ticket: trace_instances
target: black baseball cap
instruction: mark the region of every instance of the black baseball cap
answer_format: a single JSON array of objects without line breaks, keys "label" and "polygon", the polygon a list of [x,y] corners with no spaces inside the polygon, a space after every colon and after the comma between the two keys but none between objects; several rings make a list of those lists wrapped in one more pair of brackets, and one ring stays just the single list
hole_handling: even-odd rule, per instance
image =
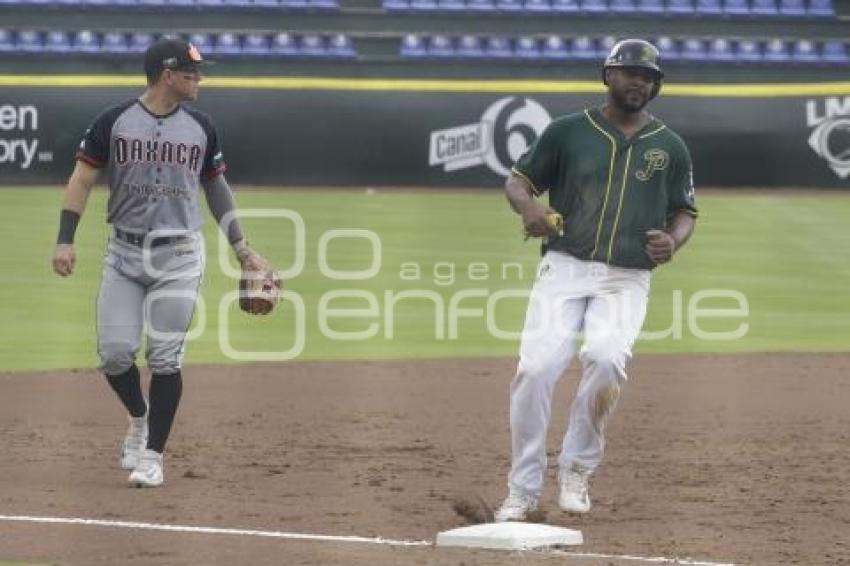
[{"label": "black baseball cap", "polygon": [[190,43],[178,38],[169,38],[165,37],[158,40],[148,47],[144,56],[144,66],[145,74],[149,77],[158,77],[164,69],[193,71],[204,65],[214,64],[213,62],[203,59],[197,48]]}]

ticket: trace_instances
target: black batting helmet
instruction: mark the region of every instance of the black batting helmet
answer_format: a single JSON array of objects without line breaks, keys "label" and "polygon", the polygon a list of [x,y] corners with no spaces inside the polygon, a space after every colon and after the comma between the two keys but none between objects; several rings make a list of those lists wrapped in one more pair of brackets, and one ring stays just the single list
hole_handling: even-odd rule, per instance
[{"label": "black batting helmet", "polygon": [[656,97],[660,89],[664,74],[660,66],[660,52],[655,46],[646,41],[638,39],[627,39],[618,42],[614,45],[606,59],[603,68],[603,82],[607,85],[605,78],[605,70],[618,67],[638,67],[653,70],[656,75],[655,86],[652,92],[652,98]]}]

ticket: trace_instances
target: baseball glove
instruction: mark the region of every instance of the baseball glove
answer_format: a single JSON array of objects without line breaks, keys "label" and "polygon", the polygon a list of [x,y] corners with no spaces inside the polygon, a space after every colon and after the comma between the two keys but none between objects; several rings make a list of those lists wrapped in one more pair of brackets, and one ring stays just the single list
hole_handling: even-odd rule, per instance
[{"label": "baseball glove", "polygon": [[282,283],[275,270],[259,271],[247,271],[243,270],[239,285],[239,307],[247,313],[255,315],[265,315],[271,313],[279,300],[282,287]]}]

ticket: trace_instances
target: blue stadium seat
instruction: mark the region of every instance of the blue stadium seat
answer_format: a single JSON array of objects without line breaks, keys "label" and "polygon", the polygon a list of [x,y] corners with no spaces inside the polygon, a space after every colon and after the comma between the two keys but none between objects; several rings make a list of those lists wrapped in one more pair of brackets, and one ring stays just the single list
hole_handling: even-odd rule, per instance
[{"label": "blue stadium seat", "polygon": [[515,56],[522,59],[537,59],[541,58],[541,53],[537,38],[529,36],[522,36],[517,39],[515,46]]},{"label": "blue stadium seat", "polygon": [[25,53],[40,53],[44,51],[44,41],[41,33],[34,30],[26,29],[17,31],[16,46],[16,50]]},{"label": "blue stadium seat", "polygon": [[467,0],[467,11],[475,13],[495,13],[497,10],[494,0]]},{"label": "blue stadium seat", "polygon": [[850,55],[848,52],[847,46],[842,40],[828,40],[823,42],[822,47],[822,53],[821,58],[823,62],[834,64],[846,64],[850,63]]},{"label": "blue stadium seat", "polygon": [[569,54],[566,43],[562,37],[555,35],[549,35],[543,41],[541,51],[542,58],[550,60],[566,60],[569,58]]},{"label": "blue stadium seat", "polygon": [[551,5],[550,0],[524,0],[524,8],[527,13],[545,14],[553,13],[553,9]]},{"label": "blue stadium seat", "polygon": [[485,56],[485,52],[480,38],[473,35],[464,35],[459,38],[456,53],[459,57],[466,58],[481,58]]},{"label": "blue stadium seat", "polygon": [[597,45],[597,58],[601,60],[606,59],[611,50],[618,41],[616,37],[608,35],[603,37],[598,40]]},{"label": "blue stadium seat", "polygon": [[707,59],[716,62],[735,62],[735,56],[732,43],[728,40],[724,38],[715,38],[710,43],[708,49]]},{"label": "blue stadium seat", "polygon": [[327,50],[330,56],[341,59],[352,59],[356,57],[356,51],[350,39],[347,35],[339,33],[329,37]]},{"label": "blue stadium seat", "polygon": [[431,12],[436,11],[437,7],[437,0],[410,0],[410,10],[414,12]]},{"label": "blue stadium seat", "polygon": [[307,9],[312,10],[326,12],[334,12],[339,10],[339,4],[338,0],[307,0]]},{"label": "blue stadium seat", "polygon": [[615,14],[633,14],[637,12],[635,0],[610,0],[610,11]]},{"label": "blue stadium seat", "polygon": [[5,29],[0,29],[0,53],[7,53],[15,51],[14,39],[11,32]]},{"label": "blue stadium seat", "polygon": [[391,12],[405,12],[410,10],[410,5],[408,0],[383,0],[382,5],[385,10]]},{"label": "blue stadium seat", "polygon": [[427,53],[427,50],[425,42],[422,38],[414,34],[407,34],[402,39],[400,50],[401,57],[420,58],[425,57]]},{"label": "blue stadium seat", "polygon": [[742,16],[748,16],[750,13],[750,9],[748,0],[725,0],[724,11],[726,15],[737,17]]},{"label": "blue stadium seat", "polygon": [[806,8],[803,0],[780,0],[780,14],[785,16],[802,17],[806,15]]},{"label": "blue stadium seat", "polygon": [[243,43],[242,50],[244,54],[254,57],[262,57],[271,55],[269,38],[265,34],[255,33],[248,33],[243,39]]},{"label": "blue stadium seat", "polygon": [[791,60],[791,56],[789,52],[789,47],[786,41],[778,38],[775,38],[767,42],[765,46],[763,58],[765,61],[773,63],[786,63]]},{"label": "blue stadium seat", "polygon": [[[258,7],[252,0],[225,0],[224,5],[227,9],[236,10],[243,10]],[[171,0],[171,2],[184,8],[197,7],[197,4],[196,0]]]},{"label": "blue stadium seat", "polygon": [[496,0],[496,7],[498,12],[505,13],[515,13],[522,12],[523,10],[522,0]]},{"label": "blue stadium seat", "polygon": [[662,36],[657,38],[654,44],[659,50],[662,62],[677,62],[680,58],[679,48],[676,41],[668,36]]},{"label": "blue stadium seat", "polygon": [[466,6],[464,0],[437,0],[437,5],[439,10],[445,12],[461,12],[466,10]]},{"label": "blue stadium seat", "polygon": [[317,34],[306,34],[301,36],[298,42],[298,53],[306,57],[317,58],[327,57],[329,55],[324,37]]},{"label": "blue stadium seat", "polygon": [[284,7],[281,0],[254,0],[253,5],[254,8],[265,10],[279,10]]},{"label": "blue stadium seat", "polygon": [[690,38],[683,41],[680,53],[680,60],[692,62],[704,62],[709,60],[704,40],[696,38]]},{"label": "blue stadium seat", "polygon": [[637,10],[639,14],[648,15],[662,15],[665,11],[663,0],[637,0]]},{"label": "blue stadium seat", "polygon": [[281,0],[281,5],[285,10],[298,11],[306,9],[308,6],[307,0]]},{"label": "blue stadium seat", "polygon": [[668,14],[677,16],[692,15],[695,13],[693,2],[693,0],[668,0],[667,8],[666,10]]},{"label": "blue stadium seat", "polygon": [[133,53],[143,53],[155,40],[154,36],[148,32],[136,32],[131,35],[128,45],[128,52]]},{"label": "blue stadium seat", "polygon": [[137,5],[142,8],[159,10],[167,6],[168,3],[167,0],[137,0]]},{"label": "blue stadium seat", "polygon": [[231,56],[237,56],[242,54],[242,48],[238,37],[235,33],[229,32],[221,32],[215,39],[214,46],[211,52],[218,55]]},{"label": "blue stadium seat", "polygon": [[72,39],[72,51],[78,53],[99,53],[101,50],[101,46],[100,37],[95,33],[89,30],[81,30],[76,32]]},{"label": "blue stadium seat", "polygon": [[71,49],[71,44],[69,36],[67,32],[58,30],[52,30],[47,33],[44,45],[44,51],[48,53],[68,53]]},{"label": "blue stadium seat", "polygon": [[560,14],[575,14],[579,12],[580,8],[578,0],[553,0],[552,2],[553,12]]},{"label": "blue stadium seat", "polygon": [[808,15],[816,17],[823,17],[832,18],[836,15],[833,7],[832,0],[810,0],[808,10]]},{"label": "blue stadium seat", "polygon": [[607,0],[581,0],[580,5],[581,11],[588,14],[603,14],[608,12],[608,7]]},{"label": "blue stadium seat", "polygon": [[112,6],[124,8],[130,8],[138,6],[138,0],[110,0],[110,5]]},{"label": "blue stadium seat", "polygon": [[758,41],[747,39],[738,40],[736,54],[736,60],[741,63],[757,63],[763,61],[762,49]]},{"label": "blue stadium seat", "polygon": [[487,38],[485,45],[485,55],[490,58],[500,59],[513,58],[513,49],[510,39],[500,36],[492,36]]},{"label": "blue stadium seat", "polygon": [[192,33],[185,39],[190,43],[194,45],[202,54],[204,53],[213,51],[213,42],[210,34],[197,32],[196,33]]},{"label": "blue stadium seat", "polygon": [[587,36],[579,36],[572,40],[571,50],[572,58],[580,60],[598,60],[597,48],[595,40]]},{"label": "blue stadium seat", "polygon": [[723,14],[723,8],[721,0],[697,0],[695,8],[696,14],[700,16],[717,16]]},{"label": "blue stadium seat", "polygon": [[442,34],[438,34],[431,36],[429,43],[428,44],[428,55],[435,58],[439,58],[443,59],[448,58],[453,58],[456,54],[453,42],[451,38]]},{"label": "blue stadium seat", "polygon": [[290,33],[284,32],[278,32],[272,36],[270,47],[270,54],[277,56],[291,56],[297,54],[298,52],[295,38]]},{"label": "blue stadium seat", "polygon": [[773,16],[778,15],[779,11],[775,0],[753,0],[751,8],[751,14],[759,16]]},{"label": "blue stadium seat", "polygon": [[794,62],[805,63],[817,63],[821,61],[821,57],[819,53],[816,45],[812,40],[801,39],[794,42],[792,46],[792,59]]}]

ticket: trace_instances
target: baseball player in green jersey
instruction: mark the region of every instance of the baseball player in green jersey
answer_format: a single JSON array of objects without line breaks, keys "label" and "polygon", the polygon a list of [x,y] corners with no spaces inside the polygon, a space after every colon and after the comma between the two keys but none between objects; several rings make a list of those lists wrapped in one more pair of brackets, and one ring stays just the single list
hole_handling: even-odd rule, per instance
[{"label": "baseball player in green jersey", "polygon": [[[510,390],[510,421],[512,440],[512,464],[508,480],[509,494],[495,515],[497,521],[525,520],[537,508],[547,467],[546,434],[550,419],[553,388],[574,357],[579,333],[584,333],[579,355],[583,370],[559,457],[560,509],[581,514],[589,511],[588,480],[603,458],[605,426],[626,380],[626,364],[645,317],[652,268],[669,261],[686,242],[694,229],[696,214],[690,155],[682,139],[644,109],[659,92],[663,76],[656,47],[647,42],[630,38],[615,45],[603,65],[603,81],[608,90],[606,104],[554,120],[515,165],[505,187],[512,208],[520,214],[527,234],[544,238],[544,253],[530,298],[521,341],[519,365]],[[534,198],[548,191],[549,208]],[[562,224],[550,220],[555,212],[563,218]]]}]

